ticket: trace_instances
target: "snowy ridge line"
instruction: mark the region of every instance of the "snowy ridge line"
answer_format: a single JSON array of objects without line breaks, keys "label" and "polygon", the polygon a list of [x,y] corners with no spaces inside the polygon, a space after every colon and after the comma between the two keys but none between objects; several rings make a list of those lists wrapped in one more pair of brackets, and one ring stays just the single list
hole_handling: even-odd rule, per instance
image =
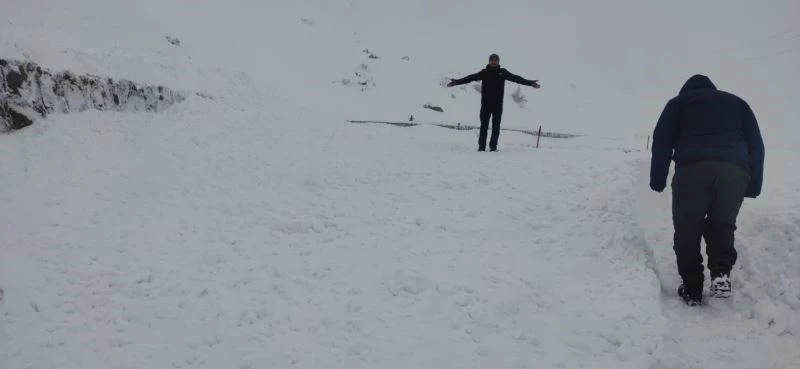
[{"label": "snowy ridge line", "polygon": [[79,112],[91,109],[124,112],[159,112],[185,99],[185,93],[162,86],[155,86],[136,83],[128,80],[116,80],[90,75],[76,75],[69,71],[54,73],[32,62],[0,59],[0,131],[16,130],[31,125],[37,119],[45,117],[49,114]]},{"label": "snowy ridge line", "polygon": [[[431,125],[450,129],[461,130],[473,130],[480,129],[480,126],[463,125],[459,123],[454,124],[438,123],[408,122],[388,121],[366,120],[346,120],[350,123],[361,124],[367,124],[371,123],[378,124],[385,124],[403,127],[411,127],[421,125]],[[541,133],[541,137],[558,138],[567,138],[580,137],[580,135],[562,133],[543,131]],[[538,136],[539,132],[534,130],[530,130],[507,128],[501,128],[501,131],[505,131],[518,132],[534,136]]]}]

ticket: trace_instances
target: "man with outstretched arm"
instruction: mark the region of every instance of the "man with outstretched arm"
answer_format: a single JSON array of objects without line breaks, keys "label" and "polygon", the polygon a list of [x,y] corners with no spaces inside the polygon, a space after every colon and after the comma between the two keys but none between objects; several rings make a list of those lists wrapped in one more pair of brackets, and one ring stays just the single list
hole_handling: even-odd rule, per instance
[{"label": "man with outstretched arm", "polygon": [[500,60],[498,54],[491,54],[489,60],[489,64],[482,70],[476,73],[460,79],[454,79],[446,86],[450,87],[476,81],[482,81],[481,98],[479,147],[478,151],[485,151],[490,117],[492,121],[492,135],[489,143],[490,151],[497,151],[503,107],[504,89],[505,81],[509,81],[539,89],[538,80],[528,80],[514,74],[499,65]]}]

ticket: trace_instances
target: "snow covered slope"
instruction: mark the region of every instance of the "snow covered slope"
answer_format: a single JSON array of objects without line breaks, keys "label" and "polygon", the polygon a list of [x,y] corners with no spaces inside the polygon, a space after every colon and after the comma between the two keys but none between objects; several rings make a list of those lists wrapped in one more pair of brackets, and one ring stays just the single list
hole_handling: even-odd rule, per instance
[{"label": "snow covered slope", "polygon": [[[750,63],[743,60],[777,53],[796,32],[763,39],[790,28],[797,2],[728,6],[721,17],[715,4],[679,1],[657,5],[618,0],[576,5],[553,1],[460,2],[318,1],[293,2],[233,1],[86,1],[60,2],[7,0],[0,15],[0,57],[34,61],[49,68],[165,86],[188,93],[186,101],[159,113],[89,112],[52,116],[0,140],[0,368],[618,368],[800,368],[800,249],[800,178],[787,167],[799,150],[792,138],[798,75],[790,52]],[[691,73],[720,77],[718,84],[748,98],[761,119],[768,150],[763,197],[744,206],[737,236],[741,259],[734,273],[735,298],[697,309],[685,308],[674,296],[678,281],[671,249],[668,195],[648,192],[646,138],[663,104]],[[542,90],[521,89],[529,102],[520,108],[508,95],[504,125],[584,134],[578,139],[544,139],[538,151],[532,136],[503,132],[500,153],[475,153],[475,132],[423,126],[409,128],[345,124],[344,119],[420,120],[474,123],[479,95],[471,88],[442,89],[442,79],[476,71],[493,51],[512,72],[542,81]],[[443,107],[443,114],[422,108],[427,103]]]},{"label": "snow covered slope", "polygon": [[[691,74],[706,73],[723,88],[736,92],[753,103],[775,145],[794,142],[783,138],[800,133],[792,118],[800,114],[794,99],[799,78],[796,65],[796,34],[794,19],[800,8],[795,0],[776,0],[761,4],[731,4],[723,0],[708,1],[700,5],[684,0],[663,4],[646,4],[625,0],[567,3],[560,1],[423,1],[312,0],[296,2],[239,0],[225,5],[209,1],[145,1],[133,2],[89,0],[54,4],[44,1],[7,0],[0,24],[0,49],[6,57],[27,57],[52,69],[71,68],[76,72],[112,76],[188,90],[210,88],[202,70],[217,68],[244,72],[279,89],[284,94],[334,119],[405,119],[412,114],[421,119],[476,123],[478,98],[476,91],[441,88],[443,78],[466,75],[483,67],[490,53],[499,52],[503,66],[524,77],[541,80],[542,89],[521,88],[528,102],[521,108],[509,99],[504,116],[507,127],[534,128],[540,124],[547,129],[609,137],[639,137],[643,144],[652,127],[655,114]],[[182,42],[178,48],[168,43],[164,36],[178,37]],[[421,107],[427,103],[443,107],[442,114]],[[363,93],[358,82],[367,82],[369,89]],[[364,49],[380,58],[371,60]],[[509,96],[517,86],[509,84]]]}]

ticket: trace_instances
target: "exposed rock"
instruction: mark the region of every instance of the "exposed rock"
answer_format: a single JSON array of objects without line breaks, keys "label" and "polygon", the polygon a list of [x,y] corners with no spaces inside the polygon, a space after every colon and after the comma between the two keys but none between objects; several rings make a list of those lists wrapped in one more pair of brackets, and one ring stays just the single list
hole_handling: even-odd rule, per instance
[{"label": "exposed rock", "polygon": [[173,37],[169,36],[165,36],[165,37],[169,43],[176,46],[180,46],[181,44],[181,43],[180,39]]},{"label": "exposed rock", "polygon": [[379,57],[373,53],[368,50],[369,49],[363,49],[365,50],[361,50],[366,54],[368,54],[368,58],[373,59],[380,59],[380,57]]},{"label": "exposed rock", "polygon": [[27,114],[17,111],[18,108],[13,107],[6,103],[3,103],[0,107],[0,121],[3,121],[5,128],[11,130],[15,130],[23,128],[32,125],[33,121],[27,115],[35,115],[35,112],[30,112]]},{"label": "exposed rock", "polygon": [[443,112],[443,110],[442,108],[437,106],[433,106],[429,104],[425,104],[423,107],[431,110],[439,112]]},{"label": "exposed rock", "polygon": [[0,130],[15,130],[31,125],[35,120],[51,114],[79,112],[91,109],[134,112],[157,112],[185,99],[184,94],[165,87],[140,84],[126,80],[115,81],[110,78],[105,78],[89,75],[78,76],[69,71],[53,73],[31,62],[0,60]]}]

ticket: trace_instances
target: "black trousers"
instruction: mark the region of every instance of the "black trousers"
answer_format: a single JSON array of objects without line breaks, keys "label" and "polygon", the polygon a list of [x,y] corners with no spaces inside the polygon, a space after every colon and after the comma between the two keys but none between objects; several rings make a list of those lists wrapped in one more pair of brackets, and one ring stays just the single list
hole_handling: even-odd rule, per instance
[{"label": "black trousers", "polygon": [[736,229],[736,222],[749,182],[749,175],[744,169],[734,164],[720,161],[704,161],[676,168],[672,183],[673,199],[674,250],[677,258],[678,272],[689,289],[702,289],[703,277],[703,259],[701,253],[701,238],[705,239],[708,258],[708,267],[712,278],[729,274],[737,259],[737,254],[734,244],[734,233]]},{"label": "black trousers", "polygon": [[481,124],[479,139],[479,149],[485,149],[488,132],[490,117],[492,122],[492,131],[491,138],[489,143],[490,149],[497,149],[500,131],[500,126],[503,109],[502,103],[492,102],[485,102],[481,104],[480,117]]}]

